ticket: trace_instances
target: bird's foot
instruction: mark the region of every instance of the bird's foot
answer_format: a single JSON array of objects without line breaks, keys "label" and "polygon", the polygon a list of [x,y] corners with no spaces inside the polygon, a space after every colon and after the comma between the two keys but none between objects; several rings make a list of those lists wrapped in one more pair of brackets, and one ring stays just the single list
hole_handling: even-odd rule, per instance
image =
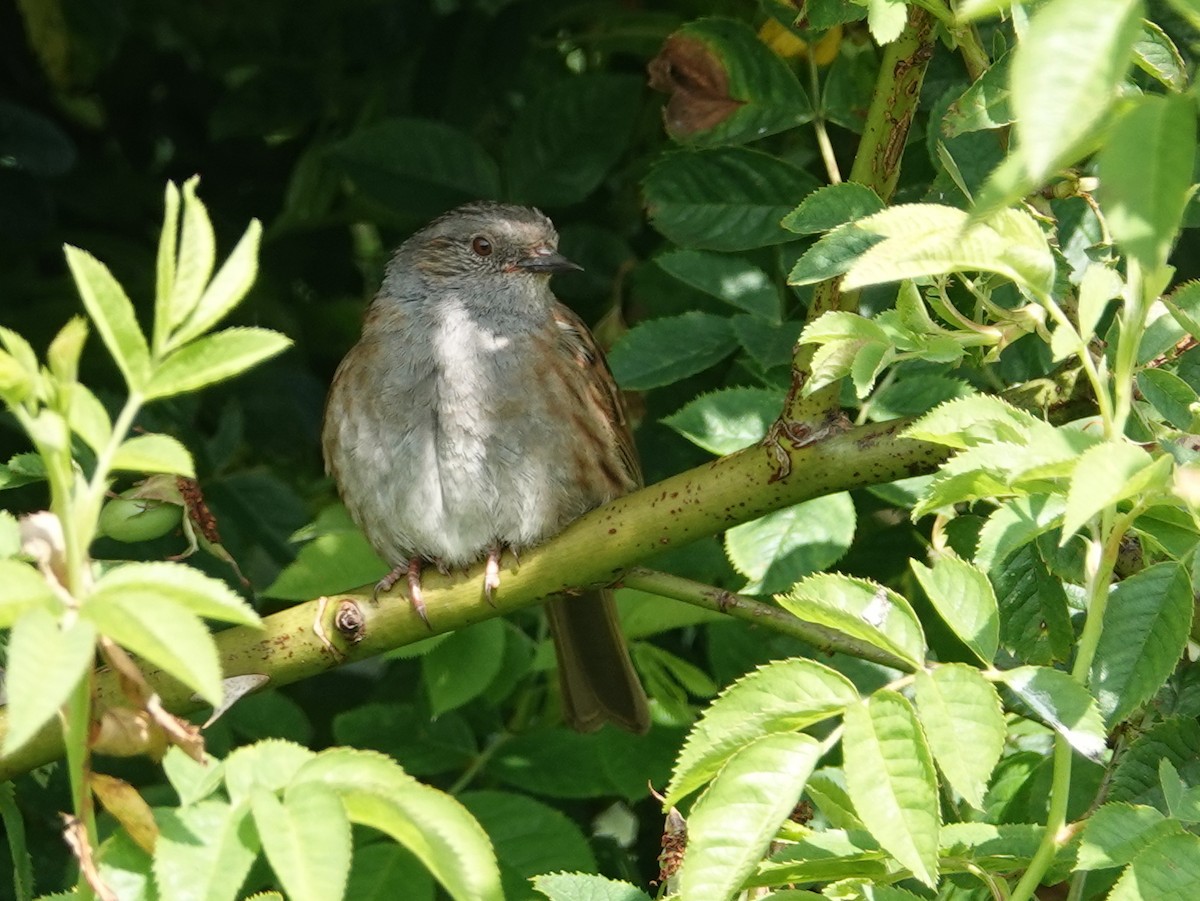
[{"label": "bird's foot", "polygon": [[484,593],[487,602],[494,607],[493,592],[500,587],[500,563],[504,548],[498,545],[488,548],[485,566]]},{"label": "bird's foot", "polygon": [[[379,593],[389,591],[399,580],[403,576],[407,576],[410,604],[428,628],[432,629],[428,616],[421,587],[421,578],[422,562],[420,557],[413,556],[407,563],[397,565],[376,584],[373,595],[373,599],[377,599]],[[442,564],[439,563],[437,568],[441,569]]]}]

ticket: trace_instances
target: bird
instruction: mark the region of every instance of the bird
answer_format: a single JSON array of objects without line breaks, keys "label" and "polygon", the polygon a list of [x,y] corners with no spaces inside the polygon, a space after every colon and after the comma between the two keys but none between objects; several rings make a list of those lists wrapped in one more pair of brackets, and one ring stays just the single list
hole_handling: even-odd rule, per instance
[{"label": "bird", "polygon": [[[324,460],[346,507],[374,550],[392,569],[376,586],[377,596],[405,578],[411,604],[428,621],[420,584],[421,568],[430,563],[444,571],[486,560],[483,594],[490,602],[499,585],[499,561],[506,550],[514,554],[547,540],[585,512],[642,486],[641,469],[620,393],[603,354],[583,320],[556,299],[549,285],[551,275],[581,269],[558,251],[558,235],[551,220],[536,208],[479,200],[448,211],[405,240],[388,262],[380,289],[367,308],[361,336],[335,371],[321,428]],[[608,722],[638,734],[650,728],[648,703],[621,632],[611,589],[601,589],[548,599],[546,609],[556,653],[564,719],[577,731],[593,731]]]}]

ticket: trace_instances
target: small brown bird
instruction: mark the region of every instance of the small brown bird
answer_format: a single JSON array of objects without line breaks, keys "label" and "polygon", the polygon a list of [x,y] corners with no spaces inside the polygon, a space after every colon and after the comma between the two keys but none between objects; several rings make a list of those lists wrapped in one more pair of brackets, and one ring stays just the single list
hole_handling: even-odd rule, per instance
[{"label": "small brown bird", "polygon": [[[387,267],[382,288],[368,309],[361,338],[338,367],[327,403],[323,432],[324,458],[350,513],[378,554],[395,568],[376,587],[385,592],[405,575],[413,604],[425,616],[419,577],[423,561],[446,569],[487,559],[484,591],[488,598],[499,585],[499,558],[505,548],[517,552],[550,538],[583,513],[641,485],[640,469],[619,393],[602,354],[582,320],[555,299],[548,285],[551,274],[580,268],[557,252],[558,236],[550,220],[536,209],[481,201],[462,206],[438,218],[402,244]],[[575,597],[551,599],[546,605],[556,649],[565,717],[575,729],[590,731],[609,721],[637,733],[649,728],[648,704],[621,635],[611,591],[591,591]]]}]

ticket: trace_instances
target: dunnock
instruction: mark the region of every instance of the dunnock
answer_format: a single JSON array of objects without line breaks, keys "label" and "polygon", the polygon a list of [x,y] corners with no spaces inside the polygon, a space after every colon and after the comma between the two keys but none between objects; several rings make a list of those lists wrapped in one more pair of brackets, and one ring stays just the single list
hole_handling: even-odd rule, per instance
[{"label": "dunnock", "polygon": [[[444,569],[487,559],[484,590],[489,599],[499,584],[499,557],[505,548],[518,552],[554,535],[583,513],[641,485],[641,474],[619,393],[599,348],[583,322],[554,298],[548,283],[551,274],[579,268],[557,252],[557,234],[550,220],[536,209],[481,201],[462,206],[438,218],[402,244],[388,265],[381,289],[367,311],[362,336],[337,369],[327,403],[323,432],[324,459],[352,516],[380,556],[395,567],[376,587],[385,592],[404,574],[413,604],[424,617],[419,571],[426,560]],[[620,632],[611,591],[594,591],[548,601],[547,610],[557,653],[564,712],[571,726],[587,732],[609,721],[638,733],[649,727],[647,703]]]}]

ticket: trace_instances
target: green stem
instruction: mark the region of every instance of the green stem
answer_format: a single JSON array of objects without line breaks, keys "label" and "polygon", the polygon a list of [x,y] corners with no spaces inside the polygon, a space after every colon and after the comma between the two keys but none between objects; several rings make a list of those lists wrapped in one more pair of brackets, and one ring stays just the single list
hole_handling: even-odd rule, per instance
[{"label": "green stem", "polygon": [[87,531],[85,544],[89,545],[97,524],[100,509],[107,491],[113,461],[130,430],[137,415],[145,401],[144,397],[132,389],[114,425],[109,441],[98,455],[92,476],[88,483],[86,493],[77,506],[77,516]]},{"label": "green stem", "polygon": [[1060,844],[1059,837],[1065,825],[1070,786],[1072,762],[1072,749],[1064,737],[1056,735],[1055,740],[1049,810],[1044,835],[1028,867],[1010,896],[1009,901],[1025,901],[1033,897],[1036,890],[1058,851]]},{"label": "green stem", "polygon": [[1138,350],[1144,331],[1148,304],[1145,296],[1147,284],[1141,268],[1136,260],[1127,257],[1127,300],[1121,315],[1121,324],[1114,361],[1114,390],[1113,437],[1123,435],[1132,407],[1132,397]]},{"label": "green stem", "polygon": [[819,70],[813,53],[809,53],[807,59],[810,82],[810,89],[814,109],[813,124],[819,149],[831,184],[839,184],[842,180],[839,168],[827,130],[824,105],[820,87]]}]

